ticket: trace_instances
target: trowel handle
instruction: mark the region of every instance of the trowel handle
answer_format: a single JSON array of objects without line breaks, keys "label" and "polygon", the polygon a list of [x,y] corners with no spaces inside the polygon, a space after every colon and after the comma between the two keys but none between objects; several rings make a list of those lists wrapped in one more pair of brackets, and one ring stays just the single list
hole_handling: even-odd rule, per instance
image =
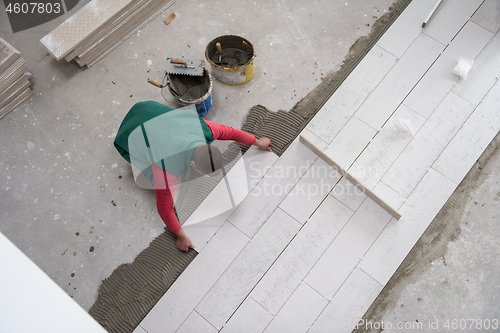
[{"label": "trowel handle", "polygon": [[172,59],[171,58],[170,63],[175,64],[186,65],[186,61],[181,59]]},{"label": "trowel handle", "polygon": [[155,80],[148,78],[147,82],[153,85],[161,88],[161,84]]},{"label": "trowel handle", "polygon": [[217,43],[216,44],[217,52],[220,53],[221,53],[222,50],[221,45],[219,42]]}]

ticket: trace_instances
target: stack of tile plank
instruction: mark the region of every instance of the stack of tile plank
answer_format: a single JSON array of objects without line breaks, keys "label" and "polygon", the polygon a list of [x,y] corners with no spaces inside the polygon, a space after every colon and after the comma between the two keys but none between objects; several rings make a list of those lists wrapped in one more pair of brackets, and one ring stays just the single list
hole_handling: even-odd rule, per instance
[{"label": "stack of tile plank", "polygon": [[21,53],[0,37],[0,119],[7,114],[29,97],[33,93],[29,87],[31,74],[24,69],[25,62],[21,55]]},{"label": "stack of tile plank", "polygon": [[74,60],[81,66],[90,67],[99,61],[167,8],[173,4],[174,0],[93,0],[40,40],[42,44],[52,55],[57,60],[64,58],[68,61]]}]

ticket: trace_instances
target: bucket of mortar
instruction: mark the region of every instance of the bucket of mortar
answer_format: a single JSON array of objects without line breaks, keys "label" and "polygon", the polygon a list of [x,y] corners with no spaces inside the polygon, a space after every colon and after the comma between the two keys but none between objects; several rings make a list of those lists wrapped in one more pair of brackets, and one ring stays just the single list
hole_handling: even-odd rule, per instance
[{"label": "bucket of mortar", "polygon": [[[244,38],[233,35],[226,35],[215,38],[207,45],[205,53],[206,58],[213,68],[213,75],[220,81],[226,84],[233,85],[239,85],[250,81],[254,73],[254,59],[256,55],[252,44]],[[218,43],[220,46],[220,52],[218,49]]]},{"label": "bucket of mortar", "polygon": [[181,74],[167,74],[167,84],[170,92],[180,104],[185,106],[195,104],[198,114],[202,117],[208,114],[210,109],[212,106],[212,89],[213,83],[209,71],[205,69],[202,76],[193,76]]}]

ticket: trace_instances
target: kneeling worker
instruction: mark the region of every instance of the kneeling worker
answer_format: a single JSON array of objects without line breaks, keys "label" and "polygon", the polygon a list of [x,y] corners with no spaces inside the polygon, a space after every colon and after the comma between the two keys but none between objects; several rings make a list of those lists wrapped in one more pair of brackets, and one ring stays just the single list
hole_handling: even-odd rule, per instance
[{"label": "kneeling worker", "polygon": [[135,104],[127,114],[121,124],[113,144],[123,158],[133,165],[134,175],[137,181],[138,177],[145,177],[151,184],[155,191],[156,196],[158,213],[170,231],[177,236],[176,246],[183,252],[195,247],[182,229],[174,211],[174,205],[175,191],[178,183],[188,178],[192,170],[200,176],[211,176],[219,173],[223,163],[221,152],[214,146],[209,145],[215,140],[231,140],[249,146],[254,145],[262,149],[270,151],[271,141],[265,137],[257,139],[252,135],[243,131],[202,119],[197,113],[194,107],[182,109],[173,109],[165,105],[152,101],[146,101]]}]

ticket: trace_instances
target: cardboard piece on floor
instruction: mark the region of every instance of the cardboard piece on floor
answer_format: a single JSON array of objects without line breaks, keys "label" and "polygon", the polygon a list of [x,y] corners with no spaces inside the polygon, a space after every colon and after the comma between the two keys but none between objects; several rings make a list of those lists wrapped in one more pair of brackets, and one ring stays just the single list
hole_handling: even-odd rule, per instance
[{"label": "cardboard piece on floor", "polygon": [[175,13],[172,12],[164,21],[167,25],[171,23],[175,18],[176,17]]}]

